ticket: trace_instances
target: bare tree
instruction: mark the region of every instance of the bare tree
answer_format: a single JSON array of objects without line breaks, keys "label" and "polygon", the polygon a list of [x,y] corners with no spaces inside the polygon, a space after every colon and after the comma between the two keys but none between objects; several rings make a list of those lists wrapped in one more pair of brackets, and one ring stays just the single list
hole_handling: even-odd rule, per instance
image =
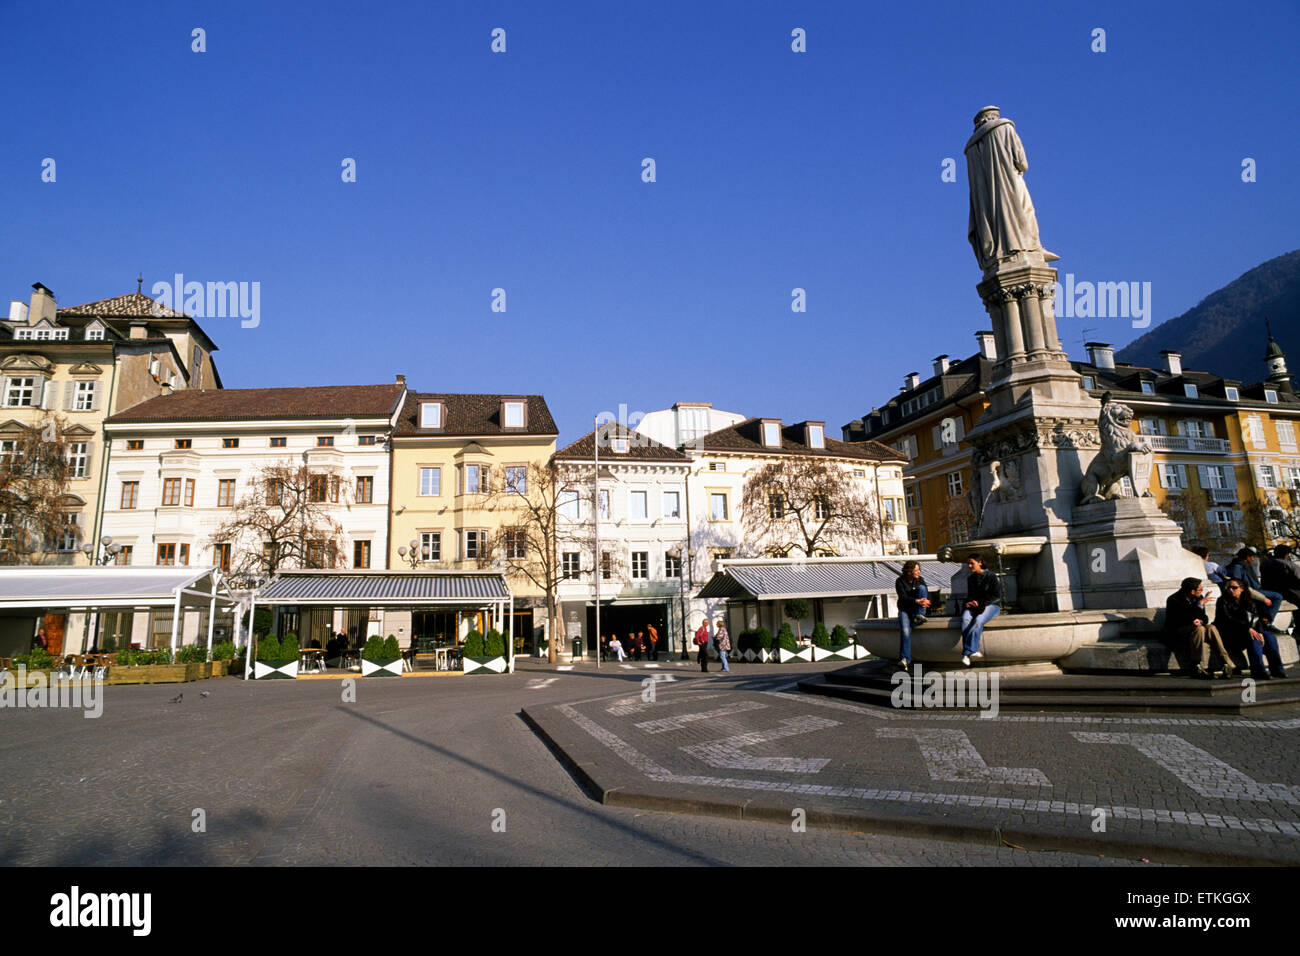
[{"label": "bare tree", "polygon": [[876,495],[864,490],[845,465],[819,457],[800,457],[792,456],[760,466],[746,481],[742,497],[743,524],[746,534],[770,552],[811,556],[819,552],[837,552],[868,547],[873,541],[878,542],[881,523]]},{"label": "bare tree", "polygon": [[339,476],[333,469],[313,469],[286,460],[265,465],[260,469],[243,498],[236,502],[229,517],[211,536],[210,545],[231,544],[230,575],[237,580],[246,580],[284,568],[339,568],[347,566],[342,527],[335,516],[340,505],[346,505],[348,493]]},{"label": "bare tree", "polygon": [[[68,456],[69,444],[64,436],[65,422],[54,416],[48,416],[0,444],[0,564],[39,564],[51,553],[74,550],[80,541],[60,541],[66,534],[76,535],[76,527],[68,521],[72,509],[66,495],[73,468]],[[61,542],[73,547],[60,547]]]}]

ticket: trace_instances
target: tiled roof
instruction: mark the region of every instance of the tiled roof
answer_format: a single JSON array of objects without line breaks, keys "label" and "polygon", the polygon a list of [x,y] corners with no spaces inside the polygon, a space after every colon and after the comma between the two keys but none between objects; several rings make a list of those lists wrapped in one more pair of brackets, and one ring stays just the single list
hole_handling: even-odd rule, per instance
[{"label": "tiled roof", "polygon": [[856,459],[875,462],[904,460],[897,451],[875,441],[845,442],[825,436],[825,449],[812,448],[804,443],[804,422],[781,426],[781,448],[772,448],[763,444],[761,438],[762,419],[752,418],[732,426],[706,435],[695,443],[697,448],[704,452],[728,452],[749,454],[760,457],[785,454]]},{"label": "tiled roof", "polygon": [[177,312],[138,292],[134,292],[111,298],[69,307],[64,307],[57,310],[61,314],[88,314],[108,316],[137,317],[161,317],[182,318],[186,317],[183,313]]},{"label": "tiled roof", "polygon": [[[408,392],[395,432],[396,437],[475,436],[518,434],[533,435],[557,435],[558,429],[543,397],[538,395],[421,393]],[[526,401],[525,427],[520,429],[501,427],[501,403],[506,400]],[[440,402],[443,406],[443,427],[436,429],[419,427],[419,406],[421,402]]]},{"label": "tiled roof", "polygon": [[244,420],[296,418],[310,419],[387,417],[392,414],[403,390],[403,385],[328,386],[236,389],[185,390],[146,401],[107,419],[107,423]]},{"label": "tiled roof", "polygon": [[[627,460],[642,461],[689,463],[691,458],[682,452],[664,445],[638,432],[630,430],[621,424],[611,422],[601,426],[601,437],[600,456],[603,461]],[[556,459],[591,461],[595,454],[595,430],[589,433],[556,453]],[[628,439],[627,451],[616,453],[612,442],[614,438]]]}]

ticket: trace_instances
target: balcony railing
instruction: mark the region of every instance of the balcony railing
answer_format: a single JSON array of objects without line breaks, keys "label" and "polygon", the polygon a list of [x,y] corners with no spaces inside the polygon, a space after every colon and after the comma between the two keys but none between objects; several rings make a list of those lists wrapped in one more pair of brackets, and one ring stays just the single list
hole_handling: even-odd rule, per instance
[{"label": "balcony railing", "polygon": [[1151,435],[1140,435],[1140,439],[1149,445],[1153,451],[1198,453],[1205,454],[1229,454],[1231,444],[1226,439],[1185,436]]},{"label": "balcony railing", "polygon": [[1235,489],[1221,489],[1214,488],[1205,490],[1211,504],[1216,505],[1222,505],[1235,504],[1237,501],[1237,494]]}]

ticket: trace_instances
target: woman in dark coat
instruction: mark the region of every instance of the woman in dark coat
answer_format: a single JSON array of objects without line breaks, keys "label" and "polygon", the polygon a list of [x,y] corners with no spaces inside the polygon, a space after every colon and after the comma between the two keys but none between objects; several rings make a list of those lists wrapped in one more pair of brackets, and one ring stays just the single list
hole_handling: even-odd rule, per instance
[{"label": "woman in dark coat", "polygon": [[[1246,651],[1250,662],[1252,677],[1259,680],[1286,676],[1281,660],[1276,636],[1262,626],[1246,586],[1240,579],[1231,578],[1216,605],[1215,627],[1219,632],[1227,649],[1232,652]],[[1265,657],[1269,665],[1265,669]]]}]

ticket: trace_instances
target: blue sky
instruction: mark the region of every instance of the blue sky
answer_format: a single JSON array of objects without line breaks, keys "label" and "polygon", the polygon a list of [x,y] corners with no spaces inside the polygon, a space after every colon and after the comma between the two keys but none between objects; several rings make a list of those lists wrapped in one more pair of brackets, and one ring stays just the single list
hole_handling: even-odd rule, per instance
[{"label": "blue sky", "polygon": [[[1154,323],[1173,317],[1260,262],[1299,247],[1300,135],[1295,57],[1300,10],[1293,2],[1047,5],[805,3],[169,3],[0,3],[6,136],[0,155],[0,299],[28,298],[32,281],[45,282],[65,305],[116,295],[182,273],[190,280],[261,282],[261,326],[205,318],[227,387],[388,382],[400,371],[417,390],[544,393],[567,441],[580,437],[600,410],[654,410],[685,399],[764,417],[825,419],[831,431],[897,392],[905,372],[928,370],[935,354],[969,355],[987,319],[973,288],[981,278],[966,238],[968,198],[962,149],[978,108],[993,102],[1018,124],[1044,243],[1077,280],[1152,282]],[[1125,318],[1062,321],[1065,347],[1080,357],[1082,333],[1121,346],[1140,334]],[[806,289],[807,313],[790,312],[793,288]],[[807,53],[791,52],[793,28],[807,31]],[[657,182],[641,182],[642,158],[655,159]],[[491,312],[493,288],[506,289],[506,313]],[[506,53],[489,50],[495,27],[506,29]],[[341,182],[341,162],[356,159],[357,182]],[[957,159],[957,183],[940,179],[946,157]],[[191,52],[193,28],[206,30],[206,53]],[[1242,183],[1241,162],[1256,160],[1257,182]],[[56,160],[56,182],[40,181],[44,158]],[[1106,30],[1106,53],[1092,52],[1094,28]]]}]

